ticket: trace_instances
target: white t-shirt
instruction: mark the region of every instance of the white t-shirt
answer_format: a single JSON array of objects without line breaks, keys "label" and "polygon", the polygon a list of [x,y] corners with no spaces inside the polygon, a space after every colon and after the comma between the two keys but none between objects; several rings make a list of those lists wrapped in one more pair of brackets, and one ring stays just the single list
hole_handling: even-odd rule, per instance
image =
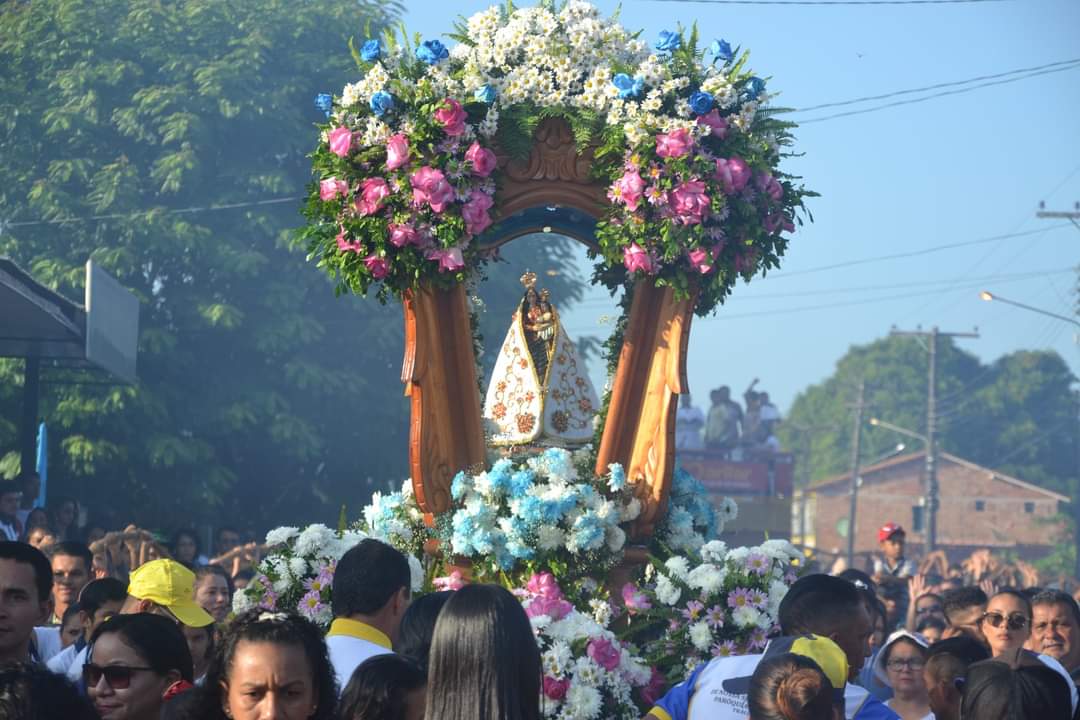
[{"label": "white t-shirt", "polygon": [[[921,718],[920,720],[935,720],[935,716],[933,712],[931,712]],[[888,700],[884,703],[888,707],[895,710],[893,707],[893,699]]]},{"label": "white t-shirt", "polygon": [[46,662],[48,670],[56,674],[62,674],[66,675],[79,652],[75,644],[72,644]]},{"label": "white t-shirt", "polygon": [[326,638],[330,661],[334,668],[339,686],[339,692],[343,692],[356,668],[364,661],[371,657],[392,652],[390,640],[381,632],[364,623],[340,618],[334,620]]},{"label": "white t-shirt", "polygon": [[46,663],[61,652],[63,649],[59,626],[39,626],[34,628],[35,637],[34,642],[36,649],[39,662]]},{"label": "white t-shirt", "polygon": [[702,449],[704,445],[702,435],[702,429],[705,423],[705,416],[698,407],[678,407],[676,421],[676,447],[680,449]]}]

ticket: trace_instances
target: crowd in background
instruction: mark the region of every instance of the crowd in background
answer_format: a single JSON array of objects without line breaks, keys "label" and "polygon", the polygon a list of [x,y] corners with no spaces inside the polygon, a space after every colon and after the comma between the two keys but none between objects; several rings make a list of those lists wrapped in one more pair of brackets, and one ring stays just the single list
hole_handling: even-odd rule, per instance
[{"label": "crowd in background", "polygon": [[710,392],[710,407],[707,414],[695,406],[689,394],[683,395],[676,417],[676,448],[686,450],[708,450],[737,461],[757,455],[778,452],[781,448],[775,432],[781,420],[780,412],[771,401],[767,392],[755,390],[759,381],[756,377],[744,393],[745,409],[732,399],[730,387],[724,385]]}]

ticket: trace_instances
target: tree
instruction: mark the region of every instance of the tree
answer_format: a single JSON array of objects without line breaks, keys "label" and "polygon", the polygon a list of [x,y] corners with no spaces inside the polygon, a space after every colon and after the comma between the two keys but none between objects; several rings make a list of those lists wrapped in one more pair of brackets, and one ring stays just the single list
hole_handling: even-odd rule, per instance
[{"label": "tree", "polygon": [[[973,355],[956,347],[950,338],[938,339],[939,449],[1054,490],[1069,492],[1076,482],[1077,432],[1077,393],[1071,387],[1075,380],[1061,356],[1048,351],[1016,351],[985,366]],[[836,372],[822,384],[812,385],[797,396],[781,432],[786,446],[801,451],[808,460],[811,481],[849,471],[851,432],[851,404],[859,379],[866,381],[867,414],[920,433],[926,431],[928,354],[916,338],[891,337],[853,348],[838,362]],[[915,450],[921,450],[921,444],[886,429],[864,428],[862,457],[865,463],[892,450],[902,440]]]},{"label": "tree", "polygon": [[[48,367],[41,411],[50,424],[50,492],[72,493],[114,511],[116,520],[173,525],[205,520],[265,527],[273,522],[334,519],[340,502],[358,508],[372,488],[370,478],[405,478],[407,408],[397,379],[403,341],[400,309],[333,296],[329,282],[291,246],[303,189],[311,177],[305,154],[314,144],[314,95],[356,79],[347,44],[394,21],[402,6],[385,0],[330,0],[302,5],[276,0],[100,3],[89,0],[44,0],[0,5],[0,221],[44,221],[0,232],[0,254],[10,255],[41,281],[73,298],[82,296],[82,265],[91,256],[141,300],[138,382],[135,386],[55,384],[76,379],[72,370]],[[14,448],[21,380],[21,361],[0,361],[0,448]],[[523,245],[521,252],[538,266],[557,263],[569,240]],[[495,275],[486,293],[507,297],[517,293],[516,278]],[[580,282],[568,276],[556,290],[580,297]],[[12,472],[14,453],[7,453],[6,470]]]}]

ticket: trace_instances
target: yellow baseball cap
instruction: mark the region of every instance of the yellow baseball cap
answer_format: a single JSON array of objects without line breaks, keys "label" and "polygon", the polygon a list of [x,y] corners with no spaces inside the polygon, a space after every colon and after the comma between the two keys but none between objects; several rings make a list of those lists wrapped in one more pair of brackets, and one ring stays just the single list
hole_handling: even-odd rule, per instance
[{"label": "yellow baseball cap", "polygon": [[213,618],[194,601],[195,576],[193,572],[181,564],[169,559],[158,559],[142,565],[129,574],[128,594],[141,600],[148,600],[164,607],[186,626],[198,628],[208,626],[214,622]]},{"label": "yellow baseball cap", "polygon": [[[809,634],[802,636],[779,637],[770,641],[763,656],[762,661],[788,653],[804,656],[816,662],[833,686],[834,699],[838,701],[842,700],[849,673],[849,667],[845,653],[834,641],[826,637]],[[723,680],[722,685],[725,691],[735,694],[748,694],[752,675]]]}]

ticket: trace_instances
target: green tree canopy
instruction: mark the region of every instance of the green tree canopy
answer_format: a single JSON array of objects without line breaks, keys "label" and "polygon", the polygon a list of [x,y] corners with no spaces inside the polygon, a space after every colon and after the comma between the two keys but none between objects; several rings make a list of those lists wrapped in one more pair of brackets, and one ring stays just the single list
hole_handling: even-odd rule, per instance
[{"label": "green tree canopy", "polygon": [[[50,423],[50,493],[69,493],[115,513],[114,520],[168,526],[208,520],[263,528],[276,522],[334,518],[341,502],[357,508],[373,487],[406,475],[407,408],[398,379],[403,339],[400,309],[333,296],[330,283],[292,247],[304,185],[312,179],[306,154],[314,144],[315,93],[337,91],[357,73],[346,44],[395,20],[402,6],[387,0],[330,0],[302,5],[276,0],[203,0],[104,2],[89,0],[44,0],[0,4],[0,225],[0,254],[11,256],[42,282],[74,298],[82,297],[83,265],[91,256],[141,299],[138,383],[132,387],[102,384],[103,378],[49,366],[43,370],[42,416]],[[9,476],[15,469],[22,362],[0,360],[0,447]],[[540,268],[564,262],[569,240],[515,246],[519,261]],[[510,298],[519,292],[516,278],[494,272],[486,296]],[[580,277],[570,274],[548,284],[569,300],[581,296]],[[74,378],[99,384],[68,384]]]},{"label": "green tree canopy", "polygon": [[[939,449],[1054,490],[1071,493],[1076,481],[1078,395],[1071,385],[1076,381],[1062,357],[1051,351],[1016,351],[985,365],[972,354],[957,347],[949,337],[938,338],[937,382]],[[833,375],[821,383],[809,387],[797,396],[781,432],[785,446],[803,456],[799,461],[810,463],[804,478],[816,480],[849,471],[853,417],[851,408],[860,379],[866,383],[866,414],[919,433],[926,432],[928,352],[918,338],[890,337],[852,348],[839,361]],[[901,441],[912,451],[922,450],[922,443],[882,428],[866,426],[863,432],[862,462],[866,463],[889,452]]]}]

